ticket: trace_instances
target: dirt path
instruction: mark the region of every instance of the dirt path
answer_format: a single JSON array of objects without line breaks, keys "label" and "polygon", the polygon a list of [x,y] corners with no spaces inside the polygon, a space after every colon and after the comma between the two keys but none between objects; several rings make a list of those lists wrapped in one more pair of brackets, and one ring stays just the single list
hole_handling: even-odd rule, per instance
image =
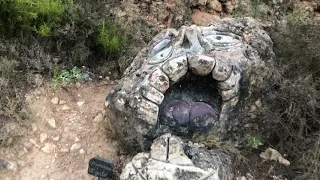
[{"label": "dirt path", "polygon": [[12,148],[1,148],[0,156],[5,157],[18,165],[16,171],[0,171],[0,179],[15,180],[62,180],[70,179],[79,180],[94,179],[94,177],[87,174],[88,163],[91,158],[97,156],[113,159],[115,163],[117,160],[115,146],[113,142],[107,138],[106,123],[103,117],[105,113],[104,108],[104,99],[111,89],[111,85],[98,84],[88,84],[76,85],[63,89],[58,90],[55,92],[49,88],[39,88],[29,93],[26,97],[31,114],[32,120],[32,128],[23,131],[23,138]]}]

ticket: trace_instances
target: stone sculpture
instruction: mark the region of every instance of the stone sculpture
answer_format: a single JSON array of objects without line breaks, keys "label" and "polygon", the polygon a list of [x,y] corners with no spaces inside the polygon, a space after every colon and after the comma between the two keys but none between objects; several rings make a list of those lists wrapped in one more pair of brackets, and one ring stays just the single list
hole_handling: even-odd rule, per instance
[{"label": "stone sculpture", "polygon": [[170,180],[222,180],[232,178],[231,167],[231,157],[224,153],[216,150],[207,150],[196,145],[190,142],[186,144],[178,137],[170,134],[164,134],[155,140],[151,147],[150,153],[140,153],[136,155],[130,163],[125,166],[120,177],[121,180],[148,180],[146,179],[157,180],[163,179]]},{"label": "stone sculpture", "polygon": [[[250,95],[251,90],[260,84],[270,73],[267,64],[272,64],[274,55],[272,51],[272,42],[270,38],[259,26],[257,22],[250,18],[242,18],[240,19],[228,19],[222,20],[208,27],[194,26],[184,26],[178,31],[174,29],[168,29],[161,32],[138,54],[119,82],[106,99],[106,104],[116,116],[112,120],[112,128],[119,137],[134,144],[139,143],[142,149],[146,150],[150,147],[152,140],[164,133],[183,134],[213,130],[221,133],[225,132],[228,121],[228,116],[241,98]],[[193,88],[195,92],[201,84],[203,89],[195,94],[192,89],[175,91],[184,94],[180,96],[166,95],[173,87],[184,81],[188,81],[188,76],[195,76],[201,79],[210,79]],[[197,99],[198,95],[208,89],[210,81],[214,82],[212,92]],[[211,94],[217,94],[217,98],[210,99]],[[172,110],[178,106],[179,110]],[[173,104],[178,101],[178,105]]]}]

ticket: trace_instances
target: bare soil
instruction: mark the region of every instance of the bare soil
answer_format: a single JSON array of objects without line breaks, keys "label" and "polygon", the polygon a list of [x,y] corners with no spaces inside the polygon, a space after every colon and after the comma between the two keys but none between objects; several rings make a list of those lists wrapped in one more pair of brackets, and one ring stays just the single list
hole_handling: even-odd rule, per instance
[{"label": "bare soil", "polygon": [[[110,140],[107,135],[104,105],[104,99],[113,86],[105,83],[88,83],[79,85],[73,85],[55,90],[47,86],[38,88],[28,93],[25,98],[27,102],[32,124],[30,128],[23,128],[18,125],[12,123],[7,126],[21,135],[21,139],[12,147],[6,148],[0,147],[0,157],[4,157],[18,166],[15,171],[5,170],[0,170],[0,179],[13,180],[62,180],[71,179],[78,180],[95,179],[95,177],[87,174],[88,163],[91,158],[98,156],[111,159],[116,163],[117,161],[115,143]],[[55,121],[55,128],[47,122],[51,119]],[[60,100],[58,104],[51,102],[53,98]]]}]

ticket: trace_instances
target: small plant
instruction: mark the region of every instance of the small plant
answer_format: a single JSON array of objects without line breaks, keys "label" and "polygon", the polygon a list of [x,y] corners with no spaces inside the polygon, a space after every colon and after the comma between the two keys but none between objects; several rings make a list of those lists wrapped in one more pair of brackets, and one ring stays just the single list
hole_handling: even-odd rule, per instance
[{"label": "small plant", "polygon": [[222,146],[222,142],[219,136],[217,135],[216,135],[213,131],[206,134],[201,134],[195,133],[192,137],[192,142],[195,142],[200,143],[211,149],[217,148],[221,148]]},{"label": "small plant", "polygon": [[239,17],[244,17],[251,16],[257,19],[262,19],[266,17],[267,17],[267,12],[271,9],[269,5],[269,1],[267,0],[251,0],[253,1],[240,0],[238,4],[238,7],[235,9],[234,16]]},{"label": "small plant", "polygon": [[105,21],[107,20],[103,20],[101,24],[99,29],[99,33],[97,37],[97,44],[101,46],[103,46],[102,47],[106,53],[112,54],[116,54],[120,53],[121,49],[126,43],[126,33],[119,27],[115,24],[110,24]]},{"label": "small plant", "polygon": [[22,30],[23,31],[32,31],[36,32],[39,36],[47,36],[51,35],[54,27],[61,22],[64,13],[67,6],[73,4],[71,0],[66,1],[60,0],[18,0],[14,1],[10,0],[0,0],[0,15],[5,18],[2,18],[0,24],[5,24],[5,27],[15,32]]},{"label": "small plant", "polygon": [[70,70],[64,70],[66,69],[61,70],[57,68],[54,71],[53,78],[53,82],[54,86],[56,86],[62,83],[70,83],[74,81],[79,81],[83,80],[87,78],[87,75],[83,73],[82,72],[79,68],[75,67]]},{"label": "small plant", "polygon": [[256,149],[260,146],[264,145],[263,144],[259,138],[255,136],[249,135],[248,136],[248,142],[250,147]]}]

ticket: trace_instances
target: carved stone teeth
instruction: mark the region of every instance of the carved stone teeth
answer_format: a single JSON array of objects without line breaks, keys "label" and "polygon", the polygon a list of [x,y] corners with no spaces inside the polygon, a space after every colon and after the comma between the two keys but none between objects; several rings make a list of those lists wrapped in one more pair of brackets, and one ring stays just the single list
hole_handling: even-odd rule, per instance
[{"label": "carved stone teeth", "polygon": [[163,72],[167,74],[171,81],[176,82],[187,73],[188,69],[188,64],[186,55],[182,55],[184,56],[177,57],[167,61],[162,67]]},{"label": "carved stone teeth", "polygon": [[210,74],[214,67],[216,62],[214,58],[203,55],[191,55],[187,57],[189,58],[188,59],[189,67],[192,73],[196,75],[205,76],[209,74]]},{"label": "carved stone teeth", "polygon": [[137,116],[138,118],[153,126],[157,124],[159,109],[159,107],[155,104],[154,103],[147,100],[143,98],[141,98],[140,102],[136,104],[136,108]]},{"label": "carved stone teeth", "polygon": [[143,96],[149,100],[157,104],[161,104],[164,98],[164,95],[155,88],[151,86],[144,86],[140,88],[142,89],[141,90],[142,96]]},{"label": "carved stone teeth", "polygon": [[240,86],[238,82],[232,89],[224,91],[220,91],[221,96],[223,101],[228,101],[232,98],[238,95],[239,90],[239,86]]},{"label": "carved stone teeth", "polygon": [[148,77],[148,80],[149,84],[158,90],[163,93],[168,89],[170,85],[169,84],[169,79],[167,75],[162,71],[161,70],[160,68],[156,68]]},{"label": "carved stone teeth", "polygon": [[240,72],[238,72],[232,71],[231,75],[230,76],[226,81],[220,82],[218,84],[219,89],[224,91],[229,90],[235,87],[239,82],[241,78],[241,76]]},{"label": "carved stone teeth", "polygon": [[218,81],[226,81],[230,76],[232,72],[232,66],[231,66],[228,64],[224,62],[216,60],[215,67],[213,68],[212,75],[213,78]]}]

